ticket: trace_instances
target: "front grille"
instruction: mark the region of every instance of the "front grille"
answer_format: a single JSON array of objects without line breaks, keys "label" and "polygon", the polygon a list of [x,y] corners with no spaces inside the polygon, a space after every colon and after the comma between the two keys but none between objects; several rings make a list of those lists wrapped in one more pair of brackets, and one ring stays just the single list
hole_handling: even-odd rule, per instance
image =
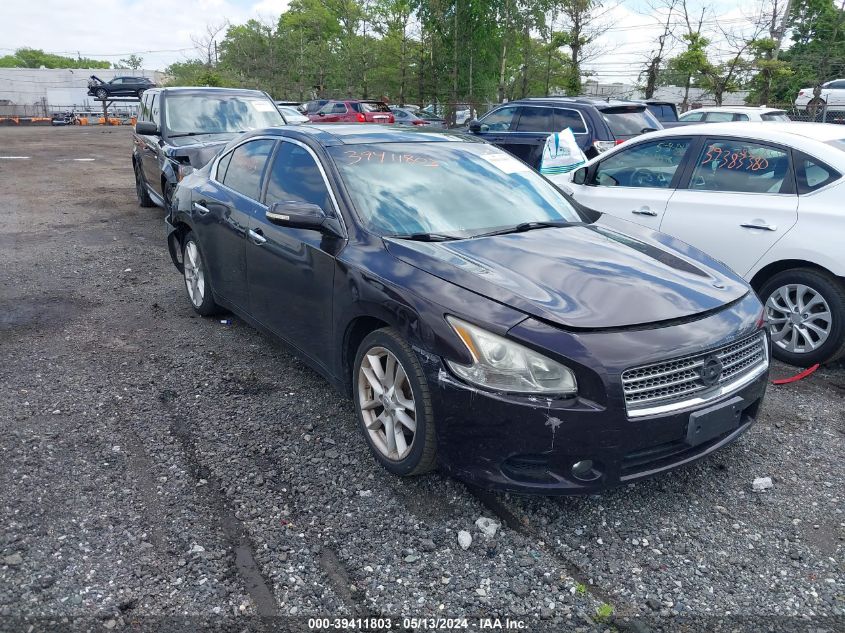
[{"label": "front grille", "polygon": [[[700,397],[738,379],[768,362],[767,343],[765,333],[758,333],[736,342],[702,353],[626,370],[621,374],[626,406],[629,412],[662,405],[682,402],[695,397]],[[705,364],[712,365],[711,358],[717,358],[721,366],[721,372],[715,382],[707,382],[703,376]]]}]

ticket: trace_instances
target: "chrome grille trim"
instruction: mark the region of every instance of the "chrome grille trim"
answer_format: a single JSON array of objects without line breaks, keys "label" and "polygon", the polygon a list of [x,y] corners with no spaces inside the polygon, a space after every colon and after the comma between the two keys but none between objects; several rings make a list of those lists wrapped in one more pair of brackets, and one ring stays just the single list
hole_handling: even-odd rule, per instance
[{"label": "chrome grille trim", "polygon": [[[677,410],[714,399],[739,388],[750,382],[766,370],[769,362],[768,341],[764,332],[759,332],[748,337],[709,351],[629,369],[621,374],[626,407],[629,417],[638,417]],[[721,375],[715,385],[706,385],[697,369],[703,366],[706,359],[712,356],[718,358],[722,365]]]}]

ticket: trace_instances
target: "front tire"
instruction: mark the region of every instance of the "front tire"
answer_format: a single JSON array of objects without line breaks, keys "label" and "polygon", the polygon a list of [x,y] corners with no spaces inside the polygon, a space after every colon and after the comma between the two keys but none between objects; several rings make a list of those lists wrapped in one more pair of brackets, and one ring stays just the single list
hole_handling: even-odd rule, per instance
[{"label": "front tire", "polygon": [[762,286],[759,294],[765,306],[766,316],[772,338],[773,356],[779,360],[796,366],[807,367],[819,363],[832,362],[845,355],[845,290],[841,281],[832,275],[813,269],[800,268],[785,271],[775,275]]},{"label": "front tire", "polygon": [[195,311],[202,316],[212,316],[221,310],[214,300],[209,281],[207,270],[197,241],[192,232],[188,232],[183,239],[182,248],[183,274],[188,298]]},{"label": "front tire", "polygon": [[106,89],[100,88],[95,91],[97,99],[101,100],[105,100],[108,96],[108,93]]},{"label": "front tire", "polygon": [[147,190],[145,181],[140,167],[137,161],[133,161],[133,166],[135,178],[136,190],[136,194],[139,206],[145,208],[150,208],[155,206],[155,205]]},{"label": "front tire", "polygon": [[375,458],[387,471],[400,476],[410,476],[429,472],[436,467],[436,435],[429,387],[419,360],[406,341],[393,328],[383,328],[370,333],[359,346],[353,369],[353,396],[360,427]]}]

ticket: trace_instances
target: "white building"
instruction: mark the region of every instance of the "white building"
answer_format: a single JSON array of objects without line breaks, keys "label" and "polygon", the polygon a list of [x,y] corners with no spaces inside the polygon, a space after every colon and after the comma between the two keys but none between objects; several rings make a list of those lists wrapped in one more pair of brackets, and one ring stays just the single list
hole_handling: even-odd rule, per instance
[{"label": "white building", "polygon": [[[104,81],[108,81],[117,76],[141,76],[148,77],[157,84],[161,84],[165,76],[160,71],[120,69],[66,69],[0,68],[0,114],[15,115],[47,115],[52,112],[70,110],[88,110],[97,111],[102,109],[102,104],[87,94],[90,76],[95,75]],[[125,104],[126,108],[134,108],[136,104]]]}]

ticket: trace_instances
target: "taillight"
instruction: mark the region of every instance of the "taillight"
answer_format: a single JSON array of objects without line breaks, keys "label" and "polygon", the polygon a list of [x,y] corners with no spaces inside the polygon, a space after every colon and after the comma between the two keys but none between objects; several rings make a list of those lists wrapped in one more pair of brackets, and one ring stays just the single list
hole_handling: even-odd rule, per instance
[{"label": "taillight", "polygon": [[802,90],[800,90],[798,94],[798,96],[804,96],[804,91]]},{"label": "taillight", "polygon": [[366,122],[366,118],[364,114],[362,113],[358,113],[356,117],[358,122]]},{"label": "taillight", "polygon": [[618,139],[615,141],[615,145],[620,145],[624,143],[625,141],[625,139]]},{"label": "taillight", "polygon": [[430,124],[426,121],[424,120],[417,120],[413,122],[413,125],[417,126],[420,125],[426,125]]}]

